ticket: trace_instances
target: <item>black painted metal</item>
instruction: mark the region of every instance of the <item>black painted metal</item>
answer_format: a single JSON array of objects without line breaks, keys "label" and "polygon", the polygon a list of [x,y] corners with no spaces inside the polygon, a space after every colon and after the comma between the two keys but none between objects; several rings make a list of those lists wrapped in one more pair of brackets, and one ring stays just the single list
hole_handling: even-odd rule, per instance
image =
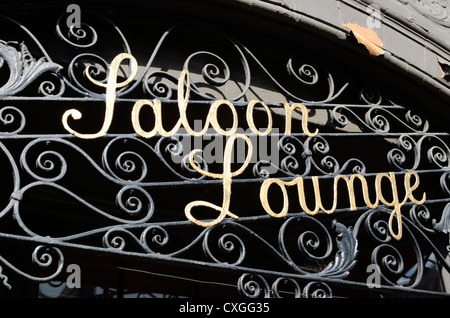
[{"label": "black painted metal", "polygon": [[[109,19],[94,12],[84,15],[82,29],[67,29],[63,7],[46,14],[47,22],[37,26],[35,18],[10,15],[1,17],[0,48],[0,135],[2,187],[0,197],[0,242],[3,247],[17,244],[26,253],[31,246],[31,269],[18,262],[14,252],[0,250],[2,286],[6,293],[14,288],[16,276],[37,284],[59,279],[69,262],[64,255],[72,252],[137,259],[143,263],[174,265],[219,273],[228,273],[226,282],[217,276],[208,283],[226,286],[245,297],[293,295],[299,297],[348,296],[349,290],[362,290],[371,295],[448,296],[444,289],[426,287],[430,259],[435,259],[439,270],[450,271],[448,260],[450,220],[450,164],[449,135],[447,125],[408,98],[402,100],[359,70],[341,69],[332,62],[311,54],[303,47],[277,50],[268,39],[263,42],[198,23],[170,24],[167,19],[152,32],[126,27],[128,34],[110,21],[124,19],[115,14]],[[241,117],[250,97],[270,91],[275,100],[265,100],[279,123],[283,123],[281,97],[290,102],[303,102],[312,112],[311,125],[319,128],[319,136],[309,137],[299,130],[288,136],[272,133],[278,140],[279,161],[274,163],[258,157],[233,183],[232,205],[240,220],[228,219],[213,228],[200,228],[186,220],[183,209],[190,201],[205,198],[221,202],[222,181],[199,175],[185,160],[180,134],[175,138],[156,137],[146,141],[133,132],[129,117],[133,103],[142,98],[159,98],[167,108],[175,106],[177,74],[185,67],[192,72],[190,109],[207,110],[214,99],[223,98],[233,102]],[[332,215],[308,216],[299,210],[290,212],[286,218],[275,219],[265,214],[258,200],[258,189],[267,176],[288,180],[301,175],[306,181],[317,174],[323,180],[331,180],[338,174],[360,173],[370,179],[378,172],[392,171],[401,176],[407,169],[419,172],[428,196],[424,206],[404,205],[404,239],[394,241],[385,227],[390,209],[383,207],[372,210],[363,207],[355,213],[342,206]],[[134,82],[118,91],[114,125],[108,134],[97,140],[81,140],[66,132],[61,125],[62,114],[69,108],[79,108],[86,118],[79,130],[98,129],[104,110],[104,92],[87,81],[83,74],[89,64],[92,76],[103,78],[113,56],[122,52],[134,53],[141,67],[140,73]],[[381,270],[381,287],[372,289],[367,286],[369,264],[377,264]],[[198,158],[205,169],[220,171],[222,165]],[[193,278],[181,272],[169,276],[186,282]],[[128,35],[137,46],[128,43]],[[210,134],[211,141],[219,136]]]}]

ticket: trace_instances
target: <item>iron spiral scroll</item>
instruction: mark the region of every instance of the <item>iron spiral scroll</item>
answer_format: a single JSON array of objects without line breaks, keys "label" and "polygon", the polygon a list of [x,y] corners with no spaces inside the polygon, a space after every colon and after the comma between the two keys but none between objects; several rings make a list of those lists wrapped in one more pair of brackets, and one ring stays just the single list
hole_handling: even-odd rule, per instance
[{"label": "iron spiral scroll", "polygon": [[[116,91],[117,112],[126,119],[98,140],[84,142],[63,129],[61,120],[64,110],[80,107],[84,120],[95,113],[94,109],[104,109],[105,92],[88,79],[86,73],[100,83],[107,83],[110,57],[101,46],[108,45],[111,52],[132,54],[133,47],[119,27],[105,17],[90,11],[79,29],[66,28],[64,13],[53,20],[54,47],[46,40],[41,42],[27,26],[3,15],[0,22],[15,30],[16,39],[10,39],[5,32],[0,32],[0,103],[0,172],[3,182],[0,198],[0,245],[20,241],[34,269],[29,272],[14,262],[10,251],[0,252],[0,278],[5,289],[14,288],[13,274],[37,283],[51,281],[61,274],[65,265],[64,251],[75,249],[137,258],[152,262],[173,263],[211,269],[230,270],[235,276],[235,287],[242,297],[333,297],[341,286],[360,286],[367,283],[365,275],[358,275],[355,270],[373,264],[380,270],[381,284],[386,290],[420,289],[426,271],[425,258],[432,254],[443,269],[450,272],[448,260],[450,221],[450,161],[449,134],[408,100],[400,101],[386,90],[358,72],[343,71],[332,63],[326,63],[303,48],[282,54],[273,61],[244,36],[239,37],[217,28],[189,22],[171,25],[151,33],[153,46],[144,55],[139,51],[139,72],[133,81]],[[227,218],[221,223],[205,229],[185,219],[184,206],[200,192],[220,201],[222,182],[201,173],[189,162],[188,140],[194,144],[196,139],[183,132],[170,137],[142,138],[132,131],[129,118],[131,105],[139,99],[159,100],[167,107],[177,107],[178,75],[184,68],[190,71],[190,108],[203,114],[217,98],[230,101],[242,120],[249,100],[269,90],[278,100],[264,100],[277,123],[283,123],[283,102],[302,103],[310,109],[310,124],[320,128],[316,137],[295,130],[289,137],[279,131],[271,133],[279,160],[275,162],[263,157],[254,158],[242,174],[233,179],[233,193],[246,204],[235,207],[240,219]],[[257,199],[246,199],[245,190],[255,194],[264,181],[273,176],[286,181],[300,176],[309,182],[314,175],[327,182],[339,175],[361,174],[371,179],[380,171],[392,171],[400,177],[408,170],[417,171],[432,191],[423,206],[410,202],[403,207],[404,238],[397,242],[388,232],[389,208],[382,206],[351,211],[347,206],[338,208],[335,213],[311,216],[298,209],[290,210],[284,218],[275,219],[264,213]],[[198,154],[194,158],[197,167],[212,173],[224,167]],[[173,48],[186,34],[195,35],[190,45],[178,51]],[[202,140],[204,149],[223,137],[214,132]],[[121,77],[126,79],[134,65],[123,65]],[[164,65],[170,54],[177,65],[169,70]],[[202,34],[209,36],[213,45],[203,42]],[[76,127],[97,127],[98,122],[90,123]],[[110,33],[117,43],[103,40]],[[55,54],[59,47],[67,56]],[[413,276],[405,275],[414,266]]]}]

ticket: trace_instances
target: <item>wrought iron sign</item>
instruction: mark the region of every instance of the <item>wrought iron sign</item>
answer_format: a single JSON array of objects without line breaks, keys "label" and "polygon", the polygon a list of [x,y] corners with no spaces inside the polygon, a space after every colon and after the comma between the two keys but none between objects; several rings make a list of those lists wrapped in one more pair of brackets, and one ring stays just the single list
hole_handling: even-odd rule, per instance
[{"label": "wrought iron sign", "polygon": [[[308,53],[306,49],[272,45],[270,54],[263,42],[190,22],[169,24],[168,19],[147,29],[148,38],[138,38],[136,47],[128,43],[126,34],[135,34],[132,25],[122,30],[105,17],[87,11],[78,27],[66,24],[68,13],[55,10],[41,26],[31,18],[2,16],[0,39],[1,198],[0,229],[1,288],[13,290],[16,276],[38,283],[53,281],[65,273],[67,251],[92,252],[140,259],[143,263],[171,264],[232,274],[226,283],[244,297],[279,297],[286,295],[313,297],[339,295],[341,288],[365,289],[371,292],[407,292],[445,296],[444,288],[424,288],[430,261],[435,259],[438,273],[449,273],[450,187],[450,156],[448,127],[425,108],[393,93],[357,71],[344,69],[330,61]],[[376,289],[369,285],[367,268],[375,268],[379,279]],[[29,267],[15,259],[16,250],[29,251]],[[189,280],[181,272],[178,278]]]}]

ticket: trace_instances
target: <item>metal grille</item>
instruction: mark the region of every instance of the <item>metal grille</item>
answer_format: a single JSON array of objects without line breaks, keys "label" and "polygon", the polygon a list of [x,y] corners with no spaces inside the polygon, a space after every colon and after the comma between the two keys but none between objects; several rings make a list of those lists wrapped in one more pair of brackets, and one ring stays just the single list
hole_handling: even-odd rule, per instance
[{"label": "metal grille", "polygon": [[[158,16],[151,25],[139,28],[129,15],[83,9],[81,28],[67,28],[65,8],[36,9],[24,14],[11,14],[0,17],[0,123],[1,173],[0,254],[3,292],[7,295],[19,279],[39,284],[64,280],[68,264],[105,266],[95,255],[138,263],[107,265],[111,269],[184,284],[191,283],[207,291],[223,288],[222,293],[247,297],[350,297],[362,291],[368,295],[446,296],[442,275],[448,275],[450,207],[449,165],[450,155],[447,123],[410,97],[401,96],[389,83],[381,85],[376,75],[344,67],[302,46],[294,47],[221,27]],[[248,167],[232,179],[230,210],[240,218],[227,217],[217,225],[204,228],[186,219],[185,206],[195,200],[203,200],[221,206],[223,198],[223,181],[197,172],[188,160],[191,149],[204,149],[203,156],[194,157],[199,168],[212,173],[223,174],[223,156],[206,149],[222,150],[228,138],[211,130],[199,138],[182,131],[170,137],[141,138],[133,129],[131,118],[133,104],[142,99],[161,100],[164,127],[169,130],[179,118],[177,106],[177,83],[183,69],[189,70],[190,98],[187,113],[192,126],[204,119],[214,100],[227,100],[233,105],[242,133],[258,143]],[[392,207],[380,204],[374,210],[365,206],[360,193],[356,192],[358,210],[353,212],[342,188],[337,195],[342,199],[333,213],[306,214],[298,204],[296,187],[288,188],[289,208],[283,218],[273,218],[261,207],[260,190],[264,181],[273,178],[287,182],[302,177],[307,205],[314,206],[312,178],[318,176],[324,208],[333,204],[332,183],[337,175],[364,175],[372,194],[377,174],[393,172],[400,185],[407,171],[415,171],[420,177],[420,187],[415,191],[427,194],[425,204],[405,203],[402,208],[403,237],[396,241],[387,228]],[[85,72],[105,84],[111,61],[116,55],[125,52],[135,56],[139,66],[135,79],[123,88],[117,89],[113,120],[106,134],[94,140],[79,139],[64,128],[62,118],[67,110],[76,109],[84,116],[78,120],[67,119],[72,129],[87,134],[99,131],[105,115],[105,90],[88,79]],[[245,120],[250,100],[265,101],[273,119],[273,132],[264,138],[251,132]],[[302,113],[295,111],[292,117],[292,133],[286,136],[285,107],[283,102],[304,104],[309,111],[309,131],[319,130],[317,135],[311,137],[302,130]],[[255,108],[253,122],[263,129],[268,126],[265,109],[258,103]],[[282,194],[271,190],[269,200],[274,212],[283,207]],[[149,131],[155,119],[143,109],[140,118],[141,126]],[[223,126],[233,123],[233,118],[225,107],[217,113]],[[122,63],[117,80],[123,81],[129,77],[132,64]],[[197,219],[217,218],[217,212],[199,209]],[[193,296],[185,290],[173,286],[162,293]],[[378,286],[370,286],[371,269],[377,268]],[[138,293],[162,292],[147,286],[138,288]],[[238,152],[232,171],[243,167]],[[171,265],[180,270],[166,271]],[[107,286],[101,293],[108,296]]]}]

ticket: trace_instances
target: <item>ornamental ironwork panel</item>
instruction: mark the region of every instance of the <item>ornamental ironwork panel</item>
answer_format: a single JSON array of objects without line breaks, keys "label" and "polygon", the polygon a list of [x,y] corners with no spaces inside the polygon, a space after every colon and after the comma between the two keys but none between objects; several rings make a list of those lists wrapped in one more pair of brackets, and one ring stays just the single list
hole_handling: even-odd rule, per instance
[{"label": "ornamental ironwork panel", "polygon": [[[201,282],[211,286],[225,286],[230,294],[246,297],[346,297],[362,290],[369,295],[398,295],[447,296],[443,278],[450,271],[449,254],[450,204],[450,159],[448,123],[415,100],[413,96],[401,96],[391,84],[361,70],[345,67],[314,52],[313,44],[301,43],[296,47],[221,26],[156,14],[147,26],[136,22],[146,14],[83,8],[80,26],[67,23],[72,17],[65,7],[37,8],[0,16],[0,150],[2,188],[0,194],[0,238],[1,288],[5,295],[14,290],[16,278],[40,284],[62,280],[70,263],[78,263],[83,271],[83,255],[102,255],[139,261],[139,271],[156,264],[181,268],[169,275],[182,283]],[[214,274],[206,280],[191,278],[186,267]],[[149,286],[139,291],[150,294],[156,292]],[[176,289],[164,292],[188,296]],[[67,260],[74,252],[78,258]]]}]

